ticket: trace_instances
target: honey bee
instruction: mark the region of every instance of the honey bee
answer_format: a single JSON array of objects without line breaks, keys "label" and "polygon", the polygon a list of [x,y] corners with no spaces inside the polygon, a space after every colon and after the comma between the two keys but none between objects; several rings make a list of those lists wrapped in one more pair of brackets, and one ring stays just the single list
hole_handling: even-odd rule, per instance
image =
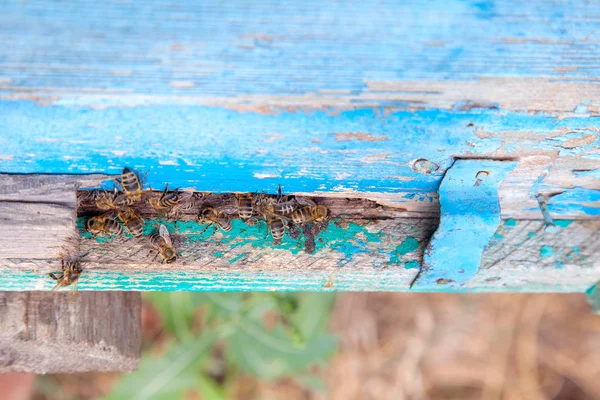
[{"label": "honey bee", "polygon": [[156,210],[160,212],[168,211],[173,212],[179,210],[183,206],[184,202],[192,198],[193,194],[194,193],[188,192],[182,194],[177,188],[174,192],[168,192],[168,183],[164,190],[159,198],[151,198],[150,201],[151,206]]},{"label": "honey bee", "polygon": [[57,274],[51,273],[48,275],[57,282],[52,290],[56,290],[62,287],[73,285],[73,291],[77,293],[77,283],[80,276],[83,270],[79,259],[75,259],[68,257],[63,256],[61,259],[61,272]]},{"label": "honey bee", "polygon": [[299,208],[293,212],[290,216],[293,222],[297,224],[302,224],[312,222],[320,222],[325,221],[328,215],[328,210],[326,206],[320,205],[314,205],[312,206],[306,206]]},{"label": "honey bee", "polygon": [[239,216],[241,220],[246,221],[250,219],[254,214],[254,199],[252,194],[248,193],[242,193],[236,195],[237,210]]},{"label": "honey bee", "polygon": [[122,209],[118,213],[118,218],[122,221],[125,226],[127,230],[132,236],[137,237],[142,236],[144,224],[144,220],[135,213],[131,208],[127,207]]},{"label": "honey bee", "polygon": [[94,195],[95,202],[97,207],[103,210],[112,210],[121,208],[133,204],[133,200],[127,197],[124,193],[120,192],[115,188],[112,194],[106,191],[101,191],[103,192],[96,191]]},{"label": "honey bee", "polygon": [[115,181],[120,188],[124,193],[126,197],[132,201],[137,201],[141,199],[142,192],[143,188],[143,179],[137,174],[129,168],[125,167],[122,172],[121,178],[115,179]]},{"label": "honey bee", "polygon": [[122,233],[122,227],[116,220],[118,213],[114,211],[110,211],[101,215],[89,218],[86,224],[87,230],[93,234],[98,234],[102,233],[118,235]]},{"label": "honey bee", "polygon": [[278,190],[278,194],[276,199],[271,198],[267,198],[264,202],[264,207],[266,211],[283,216],[289,215],[296,211],[300,205],[313,206],[317,205],[311,200],[302,197],[296,196],[290,198],[282,195],[282,189],[280,184]]},{"label": "honey bee", "polygon": [[218,210],[212,207],[204,207],[200,212],[197,218],[200,223],[206,223],[213,224],[217,226],[225,232],[231,231],[232,227],[232,222],[230,217],[226,215],[223,210]]},{"label": "honey bee", "polygon": [[267,224],[271,235],[273,237],[273,241],[274,245],[280,244],[284,236],[285,232],[286,223],[285,223],[284,219],[277,215],[273,214],[267,214],[266,219]]},{"label": "honey bee", "polygon": [[165,225],[161,224],[157,233],[151,234],[148,239],[150,243],[158,252],[161,258],[163,263],[171,263],[175,261],[177,256],[176,251],[173,245],[168,231]]}]

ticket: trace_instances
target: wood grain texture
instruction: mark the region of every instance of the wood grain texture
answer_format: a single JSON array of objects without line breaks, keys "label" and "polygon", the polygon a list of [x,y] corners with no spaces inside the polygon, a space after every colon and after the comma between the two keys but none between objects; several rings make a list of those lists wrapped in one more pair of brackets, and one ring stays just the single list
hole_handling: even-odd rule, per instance
[{"label": "wood grain texture", "polygon": [[26,258],[32,263],[40,262],[45,263],[51,258],[55,269],[59,253],[73,250],[77,243],[76,222],[76,211],[77,205],[76,190],[78,185],[98,185],[107,176],[39,175],[14,175],[0,174],[0,236],[6,245],[0,247],[0,259],[2,263],[12,259],[21,259]]},{"label": "wood grain texture", "polygon": [[[76,197],[74,178],[92,185],[109,177],[103,176],[61,176],[39,177],[5,176],[5,196],[19,197],[16,193],[27,189],[27,198],[35,198],[36,202],[0,201],[0,204],[12,207],[0,227],[7,235],[2,246],[0,290],[50,290],[54,283],[46,274],[59,269],[59,253],[69,250],[81,255],[85,270],[79,282],[80,290],[354,290],[408,290],[420,268],[424,249],[438,224],[437,218],[414,218],[403,208],[386,206],[373,201],[357,198],[313,197],[314,201],[329,208],[330,216],[327,226],[318,231],[299,229],[293,238],[289,230],[280,245],[274,245],[264,221],[249,225],[235,218],[231,232],[224,232],[195,220],[202,206],[233,208],[236,200],[233,194],[195,193],[189,206],[173,220],[164,219],[149,204],[149,198],[159,196],[159,191],[145,191],[135,210],[146,220],[144,235],[155,232],[159,223],[164,223],[172,234],[178,253],[177,263],[160,265],[156,252],[144,237],[138,240],[127,235],[116,237],[93,236],[84,229],[86,219],[101,212],[96,208],[91,190],[79,190]],[[504,221],[485,251],[480,272],[464,290],[583,291],[597,278],[600,266],[597,233],[600,229],[600,220],[557,220],[555,230],[544,231],[542,222],[509,219]],[[18,215],[11,216],[16,206],[21,207]],[[69,199],[63,207],[57,199]],[[314,235],[314,252],[309,236]],[[436,290],[449,290],[441,285]],[[13,233],[24,232],[21,237]]]},{"label": "wood grain texture", "polygon": [[0,292],[0,316],[3,328],[0,334],[0,372],[31,372],[39,374],[54,373],[69,373],[93,371],[131,371],[135,369],[140,358],[141,338],[141,294],[133,292],[107,292],[81,293],[75,302],[70,293],[42,292]]},{"label": "wood grain texture", "polygon": [[[594,3],[551,2],[533,1],[524,6],[511,1],[501,3],[475,1],[393,2],[375,0],[350,4],[311,0],[298,4],[269,0],[257,4],[208,1],[201,4],[177,4],[169,0],[154,0],[139,4],[75,2],[66,7],[60,2],[8,1],[0,5],[0,36],[7,45],[0,50],[0,115],[4,123],[0,140],[0,171],[37,173],[118,173],[125,164],[149,172],[148,183],[157,189],[165,183],[213,192],[275,191],[280,182],[288,192],[360,197],[408,209],[417,216],[431,217],[438,206],[436,193],[443,174],[456,158],[516,158],[520,164],[500,189],[503,218],[541,218],[535,195],[543,193],[555,218],[597,218],[600,214],[600,128],[599,121],[600,67],[595,56],[600,8]],[[414,170],[415,160],[426,159],[437,166],[433,171]]]}]

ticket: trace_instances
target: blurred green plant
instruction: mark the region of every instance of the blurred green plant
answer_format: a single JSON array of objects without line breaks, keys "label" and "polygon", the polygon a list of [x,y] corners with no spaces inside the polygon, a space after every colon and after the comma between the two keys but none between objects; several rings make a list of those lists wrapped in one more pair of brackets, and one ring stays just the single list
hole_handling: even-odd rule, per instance
[{"label": "blurred green plant", "polygon": [[291,378],[301,385],[312,390],[324,390],[325,386],[318,376],[312,373],[313,366],[324,364],[335,352],[337,339],[326,330],[334,299],[333,293],[222,293],[156,292],[143,295],[161,315],[164,330],[170,338],[162,355],[156,356],[146,351],[143,356],[138,370],[121,378],[114,387],[107,399],[180,399],[191,391],[197,392],[203,400],[219,400],[229,398],[237,377],[241,374],[248,374],[263,380]]}]

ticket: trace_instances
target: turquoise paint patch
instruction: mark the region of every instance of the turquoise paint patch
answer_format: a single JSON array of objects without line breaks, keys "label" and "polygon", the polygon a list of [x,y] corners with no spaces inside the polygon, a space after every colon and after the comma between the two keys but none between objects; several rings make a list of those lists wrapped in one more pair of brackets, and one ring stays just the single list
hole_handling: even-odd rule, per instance
[{"label": "turquoise paint patch", "polygon": [[528,238],[532,238],[537,235],[536,234],[535,232],[529,232],[527,236]]},{"label": "turquoise paint patch", "polygon": [[235,263],[246,256],[249,253],[245,252],[243,252],[228,260],[229,263],[231,264]]},{"label": "turquoise paint patch", "polygon": [[407,269],[420,269],[420,266],[418,261],[414,260],[409,262],[408,262],[404,264],[404,268]]},{"label": "turquoise paint patch", "polygon": [[391,264],[399,264],[403,256],[418,249],[420,245],[416,239],[412,237],[407,237],[401,244],[397,246],[392,255],[389,262]]},{"label": "turquoise paint patch", "polygon": [[418,249],[419,247],[419,243],[416,239],[412,237],[409,237],[403,241],[396,249],[396,252],[401,256],[414,251]]},{"label": "turquoise paint patch", "polygon": [[565,228],[569,226],[573,223],[573,220],[555,220],[553,221],[554,225],[555,225],[562,228]]},{"label": "turquoise paint patch", "polygon": [[551,257],[554,255],[552,246],[546,245],[545,245],[540,248],[540,254],[541,258],[546,258]]},{"label": "turquoise paint patch", "polygon": [[580,251],[577,247],[573,247],[572,249],[573,253],[578,254],[578,255],[582,253]]},{"label": "turquoise paint patch", "polygon": [[517,221],[514,219],[507,219],[505,222],[505,226],[509,227],[513,227],[517,225]]},{"label": "turquoise paint patch", "polygon": [[495,234],[494,232],[493,238],[499,240],[503,239],[503,235],[498,232],[496,232]]},{"label": "turquoise paint patch", "polygon": [[76,229],[78,230],[80,237],[88,239],[90,239],[94,236],[91,233],[86,230],[85,226],[87,219],[87,218],[82,217],[78,217],[76,221]]},{"label": "turquoise paint patch", "polygon": [[[176,232],[184,234],[187,243],[200,243],[204,242],[226,244],[230,250],[245,246],[251,246],[252,248],[282,250],[297,254],[304,251],[306,237],[301,231],[297,239],[290,238],[288,230],[279,244],[275,246],[265,221],[261,221],[251,226],[238,219],[233,219],[230,232],[224,232],[215,227],[193,221],[178,221]],[[341,252],[346,260],[351,260],[354,254],[373,251],[368,248],[371,243],[381,243],[381,233],[368,232],[367,227],[352,222],[345,224],[337,224],[338,220],[332,220],[315,238],[315,254],[324,249]],[[162,221],[170,231],[175,231],[175,223],[167,221]]]},{"label": "turquoise paint patch", "polygon": [[214,252],[212,255],[215,257],[219,258],[223,256],[224,253],[222,252]]},{"label": "turquoise paint patch", "polygon": [[558,261],[557,263],[557,267],[558,269],[562,269],[564,267],[564,263],[562,261]]}]

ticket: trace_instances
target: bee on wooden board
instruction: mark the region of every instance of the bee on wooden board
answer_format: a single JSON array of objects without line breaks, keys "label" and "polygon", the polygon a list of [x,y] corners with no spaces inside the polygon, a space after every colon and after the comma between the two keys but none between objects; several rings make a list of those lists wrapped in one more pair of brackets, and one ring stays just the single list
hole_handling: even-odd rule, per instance
[{"label": "bee on wooden board", "polygon": [[328,215],[328,208],[323,205],[314,205],[310,206],[306,206],[299,208],[292,213],[290,217],[294,223],[298,224],[302,224],[312,222],[320,222],[325,221]]},{"label": "bee on wooden board", "polygon": [[126,166],[123,170],[120,178],[115,179],[116,183],[123,192],[127,198],[133,201],[139,201],[141,198],[143,187],[143,182],[147,174],[142,178],[132,170]]},{"label": "bee on wooden board", "polygon": [[231,219],[223,210],[219,210],[212,207],[206,207],[201,209],[200,213],[197,218],[200,223],[209,223],[209,225],[215,225],[219,228],[225,232],[231,231],[232,227],[232,223]]},{"label": "bee on wooden board", "polygon": [[[150,199],[150,203],[153,208],[159,212],[165,212],[170,213],[175,212],[182,208],[185,208],[185,203],[191,199],[194,194],[191,192],[180,193],[179,188],[172,192],[168,192],[168,184],[166,184],[164,190],[161,195],[157,198],[155,197]],[[190,207],[190,204],[187,204],[188,208]]]},{"label": "bee on wooden board", "polygon": [[270,233],[273,238],[274,245],[279,245],[285,234],[286,221],[282,217],[275,214],[269,213],[265,216],[267,224]]},{"label": "bee on wooden board", "polygon": [[83,270],[81,263],[79,259],[71,256],[61,256],[61,272],[57,273],[49,273],[49,276],[57,282],[52,290],[56,290],[60,288],[73,285],[73,290],[76,294],[77,290],[77,283],[80,276]]},{"label": "bee on wooden board", "polygon": [[142,236],[143,232],[144,224],[144,220],[138,215],[130,208],[126,207],[118,211],[118,217],[123,223],[128,232],[134,237],[138,237]]},{"label": "bee on wooden board", "polygon": [[282,195],[282,189],[280,184],[278,188],[278,193],[276,198],[268,197],[262,200],[263,207],[266,211],[283,216],[288,216],[298,209],[301,205],[310,206],[314,206],[315,204],[312,200],[297,196],[290,197]]},{"label": "bee on wooden board", "polygon": [[148,239],[151,245],[155,248],[162,259],[162,263],[171,263],[175,261],[177,256],[176,251],[174,247],[170,236],[168,230],[165,225],[161,224],[159,227],[158,232],[151,234]]},{"label": "bee on wooden board", "polygon": [[237,210],[239,216],[242,221],[247,221],[254,216],[254,196],[250,193],[240,193],[236,194],[236,198]]},{"label": "bee on wooden board", "polygon": [[97,207],[103,210],[113,210],[132,205],[133,204],[133,200],[127,197],[124,192],[119,192],[115,187],[112,193],[105,191],[95,191],[94,195],[94,199]]},{"label": "bee on wooden board", "polygon": [[122,227],[116,220],[118,213],[117,211],[110,211],[103,214],[96,216],[90,217],[87,222],[86,225],[88,231],[93,234],[109,234],[118,235],[122,233]]}]

